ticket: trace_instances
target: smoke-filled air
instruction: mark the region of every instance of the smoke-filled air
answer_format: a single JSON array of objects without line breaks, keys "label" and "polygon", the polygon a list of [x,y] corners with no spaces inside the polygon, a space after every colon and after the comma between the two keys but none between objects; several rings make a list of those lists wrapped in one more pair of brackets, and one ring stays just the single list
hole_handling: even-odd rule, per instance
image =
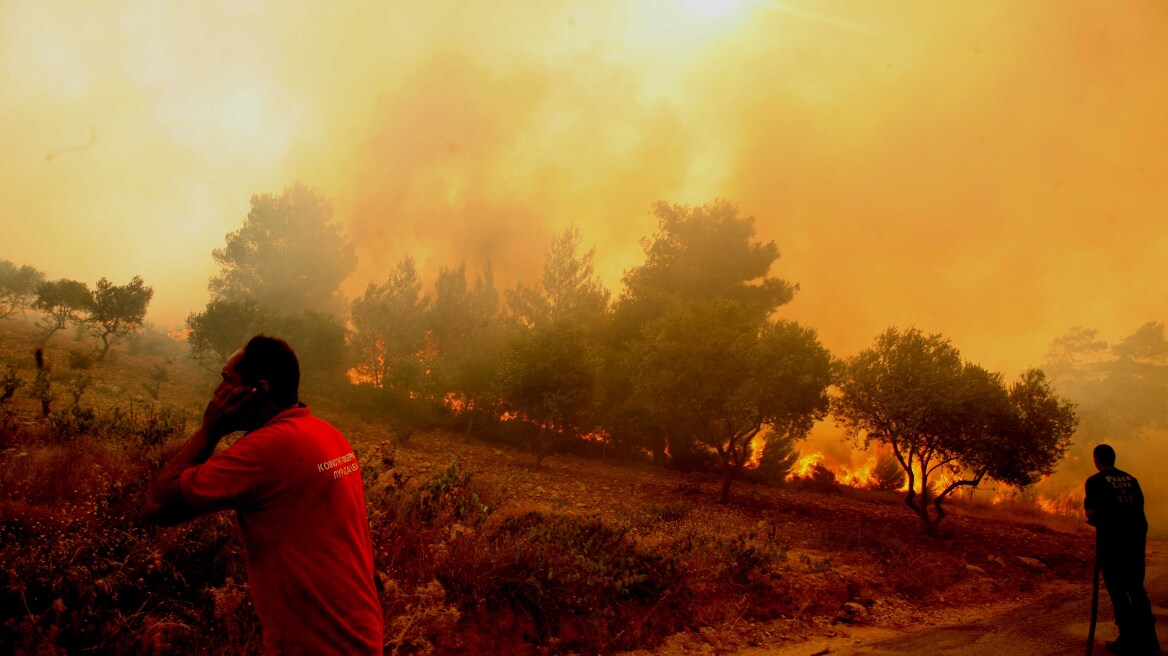
[{"label": "smoke-filled air", "polygon": [[[2,511],[101,495],[64,483],[34,499],[14,459],[43,472],[78,444],[134,434],[145,459],[92,447],[85,460],[146,482],[199,421],[223,364],[257,331],[285,337],[300,357],[302,398],[349,437],[363,473],[388,653],[463,653],[473,644],[492,644],[498,653],[592,653],[659,648],[733,619],[800,622],[852,605],[846,624],[877,616],[881,594],[924,603],[972,576],[1082,579],[1091,564],[1082,511],[1094,445],[1107,441],[1143,486],[1152,535],[1168,535],[1168,487],[1155,475],[1168,464],[1168,4],[1159,1],[926,3],[847,0],[653,0],[331,3],[0,0],[0,448]],[[121,625],[57,635],[57,627],[84,623],[67,608],[94,598],[48,578],[5,603],[0,651],[48,640],[64,651],[133,643],[144,649],[248,653],[263,643],[255,618],[220,598],[248,599],[241,561],[200,584],[216,593],[215,620],[237,628],[220,642],[202,642],[193,613],[210,596],[177,587],[185,571],[136,515],[125,515],[118,559],[149,552],[150,572],[116,584],[145,611],[112,601]],[[788,535],[767,508],[866,517],[867,494],[888,500],[887,532],[949,541],[995,511],[1046,523],[1041,549],[1001,528],[999,552],[987,547],[928,581],[875,572],[892,586],[878,593],[858,584],[820,598],[818,577],[856,553],[886,553],[831,532]],[[609,553],[658,559],[626,574],[594,562],[593,577],[620,580],[616,593],[555,578],[555,558],[579,564],[572,532],[604,529]],[[530,556],[548,571],[498,574],[495,548],[547,534],[563,537],[565,554]],[[620,490],[606,463],[645,468],[625,511],[615,498],[577,500],[565,489]],[[722,570],[726,546],[680,526],[715,526],[771,568]],[[683,578],[665,593],[645,583],[671,567],[723,572],[718,582]],[[516,603],[497,627],[499,609],[529,575],[552,582]],[[118,482],[126,513],[160,497]],[[662,594],[709,605],[709,615],[658,606]],[[777,597],[762,591],[781,562],[791,587]],[[597,609],[600,624],[571,621],[576,603]],[[0,537],[30,534],[0,512]],[[202,548],[242,547],[210,532]],[[421,551],[379,542],[410,534]],[[898,546],[898,571],[921,567]],[[585,506],[618,509],[584,520]]]}]

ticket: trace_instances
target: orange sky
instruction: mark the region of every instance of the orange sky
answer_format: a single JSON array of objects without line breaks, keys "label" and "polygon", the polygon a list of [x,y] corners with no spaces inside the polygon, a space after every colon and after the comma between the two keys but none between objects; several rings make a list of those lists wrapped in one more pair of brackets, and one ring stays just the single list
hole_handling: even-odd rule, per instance
[{"label": "orange sky", "polygon": [[1150,320],[1165,320],[1168,281],[1168,4],[1161,2],[894,3],[745,0],[726,4],[686,0],[343,3],[210,2],[206,3],[104,2],[99,9],[21,0],[0,0],[0,258],[35,265],[54,277],[123,282],[138,273],[157,289],[149,320],[170,327],[206,302],[212,249],[243,222],[251,193],[276,192],[296,179],[324,190],[357,243],[360,264],[348,290],[382,278],[399,258],[412,253],[430,282],[438,266],[466,259],[473,272],[490,258],[502,283],[534,278],[548,237],[571,224],[579,225],[611,287],[641,255],[638,239],[653,232],[650,203],[734,199],[783,254],[775,272],[802,287],[783,315],[813,324],[836,355],[849,356],[891,323],[944,333],[970,359],[1012,376],[1025,365],[1040,364],[1048,341],[1075,325],[1097,327],[1112,341]]}]

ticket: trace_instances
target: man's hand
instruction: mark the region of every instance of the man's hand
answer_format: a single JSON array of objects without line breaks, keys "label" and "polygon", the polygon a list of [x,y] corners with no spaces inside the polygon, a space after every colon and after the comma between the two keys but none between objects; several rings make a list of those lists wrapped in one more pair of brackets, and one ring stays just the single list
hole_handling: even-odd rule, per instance
[{"label": "man's hand", "polygon": [[147,504],[144,509],[144,516],[152,522],[164,525],[171,525],[185,521],[197,515],[182,496],[179,481],[182,472],[189,468],[200,465],[210,457],[219,441],[228,434],[244,428],[255,392],[254,387],[234,385],[224,382],[216,390],[205,410],[201,426],[160,471],[149,491]]},{"label": "man's hand", "polygon": [[233,432],[243,429],[247,414],[249,404],[252,400],[256,391],[255,387],[220,385],[206,407],[202,422],[202,428],[208,437],[216,441]]}]

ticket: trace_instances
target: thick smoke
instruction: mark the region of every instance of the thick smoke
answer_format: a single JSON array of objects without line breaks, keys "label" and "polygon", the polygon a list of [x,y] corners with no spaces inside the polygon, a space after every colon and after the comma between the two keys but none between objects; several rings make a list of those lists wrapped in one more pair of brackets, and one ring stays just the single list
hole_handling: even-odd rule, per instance
[{"label": "thick smoke", "polygon": [[[676,2],[454,2],[296,5],[264,2],[200,5],[198,10],[131,1],[81,8],[15,0],[0,7],[0,192],[9,218],[0,258],[38,266],[52,277],[125,279],[138,273],[158,290],[149,319],[171,326],[205,303],[212,249],[243,222],[250,194],[278,192],[294,180],[317,186],[332,199],[358,248],[359,269],[345,286],[349,295],[382,278],[401,257],[414,255],[428,284],[441,266],[467,262],[472,273],[492,261],[500,287],[535,278],[548,238],[573,223],[596,249],[596,269],[617,292],[621,273],[640,260],[639,238],[652,233],[651,203],[733,200],[758,221],[759,237],[777,242],[783,255],[775,273],[802,288],[782,315],[812,324],[836,355],[852,355],[890,324],[949,335],[966,357],[1012,378],[1027,365],[1040,365],[1048,341],[1079,324],[1118,336],[1149,320],[1163,320],[1168,244],[1168,74],[1168,6],[1158,2],[913,3],[745,1],[729,12],[703,16]],[[86,150],[45,162],[45,153],[78,141],[91,126],[101,137]]]}]

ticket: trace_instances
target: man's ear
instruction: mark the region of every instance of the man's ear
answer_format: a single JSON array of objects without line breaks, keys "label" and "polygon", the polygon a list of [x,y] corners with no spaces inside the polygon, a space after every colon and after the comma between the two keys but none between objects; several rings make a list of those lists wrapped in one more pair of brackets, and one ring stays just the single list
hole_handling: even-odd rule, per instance
[{"label": "man's ear", "polygon": [[268,381],[262,379],[258,381],[255,386],[254,386],[257,392],[267,394],[270,390],[270,386]]}]

